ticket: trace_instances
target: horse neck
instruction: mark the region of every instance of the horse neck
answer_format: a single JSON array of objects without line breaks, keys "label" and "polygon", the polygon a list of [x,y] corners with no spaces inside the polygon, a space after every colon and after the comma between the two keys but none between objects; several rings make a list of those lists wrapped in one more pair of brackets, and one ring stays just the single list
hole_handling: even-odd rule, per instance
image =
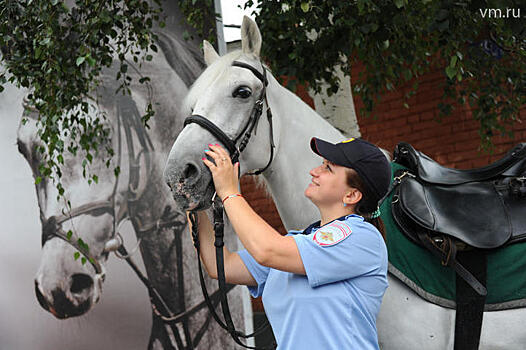
[{"label": "horse neck", "polygon": [[287,230],[294,229],[300,229],[319,219],[319,213],[317,209],[304,195],[304,191],[311,180],[309,171],[321,163],[322,159],[310,150],[310,140],[313,136],[332,142],[342,141],[343,135],[319,115],[314,110],[295,95],[278,83],[274,77],[270,76],[267,92],[267,99],[275,120],[277,133],[274,135],[276,143],[275,157],[269,170],[265,172],[263,176],[276,205],[282,220]]}]

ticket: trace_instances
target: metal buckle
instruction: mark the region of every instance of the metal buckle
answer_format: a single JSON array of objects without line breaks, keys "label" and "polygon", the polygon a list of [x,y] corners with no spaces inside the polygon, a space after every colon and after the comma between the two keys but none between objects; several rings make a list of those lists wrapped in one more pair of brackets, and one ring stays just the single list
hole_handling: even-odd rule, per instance
[{"label": "metal buckle", "polygon": [[404,177],[408,176],[414,178],[416,178],[417,177],[408,171],[403,171],[405,172],[395,178],[394,176],[394,183],[399,184]]}]

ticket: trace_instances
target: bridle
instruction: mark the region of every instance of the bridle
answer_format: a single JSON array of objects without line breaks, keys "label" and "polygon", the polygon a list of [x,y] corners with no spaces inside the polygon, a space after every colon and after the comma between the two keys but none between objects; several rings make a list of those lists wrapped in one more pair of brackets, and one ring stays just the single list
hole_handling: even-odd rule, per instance
[{"label": "bridle", "polygon": [[[263,83],[263,87],[259,97],[255,104],[250,116],[239,134],[233,139],[231,138],[217,126],[207,118],[201,115],[195,114],[185,119],[184,126],[194,123],[199,125],[208,131],[220,141],[228,150],[233,163],[237,162],[241,153],[247,145],[254,131],[255,134],[258,123],[263,111],[263,107],[266,100],[266,89],[268,82],[266,75],[266,70],[262,64],[263,72],[262,74],[254,67],[246,63],[238,61],[234,61],[231,66],[248,69]],[[267,108],[266,113],[269,124],[270,154],[267,164],[263,167],[249,174],[250,175],[259,175],[269,168],[272,162],[274,155],[274,149],[272,115],[267,101]]]},{"label": "bridle", "polygon": [[[223,329],[227,330],[236,343],[248,349],[276,349],[275,341],[268,347],[256,347],[245,344],[240,338],[252,338],[266,330],[269,325],[268,321],[250,334],[246,334],[237,330],[233,323],[227,297],[228,286],[225,277],[223,252],[224,240],[224,210],[221,200],[214,194],[212,201],[214,224],[216,255],[216,263],[221,306],[224,318],[224,323],[220,318],[212,304],[204,282],[200,256],[200,245],[198,235],[198,221],[196,211],[191,211],[189,216],[192,224],[192,236],[197,253],[198,267],[201,286],[204,297],[212,316]],[[268,83],[266,76],[266,70],[262,65],[263,73],[259,72],[256,68],[244,62],[234,61],[232,66],[248,69],[264,84],[261,93],[256,102],[249,118],[238,135],[233,140],[211,121],[200,115],[192,115],[185,120],[184,125],[195,123],[207,130],[221,142],[228,150],[233,163],[238,161],[240,154],[244,150],[257,126],[263,111],[264,102],[267,102],[267,119],[269,123],[270,151],[270,156],[266,166],[246,175],[259,175],[269,168],[273,160],[274,150],[272,115],[266,99],[266,87]]]}]

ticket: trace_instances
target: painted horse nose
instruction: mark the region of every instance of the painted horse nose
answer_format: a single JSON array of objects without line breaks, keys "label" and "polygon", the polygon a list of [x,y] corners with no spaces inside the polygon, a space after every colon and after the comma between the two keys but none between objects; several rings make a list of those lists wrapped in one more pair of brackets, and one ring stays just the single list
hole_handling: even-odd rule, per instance
[{"label": "painted horse nose", "polygon": [[35,293],[38,301],[42,308],[49,311],[49,306],[47,301],[40,290],[38,282],[35,279]]},{"label": "painted horse nose", "polygon": [[70,289],[71,293],[76,294],[80,294],[91,289],[93,285],[93,279],[88,275],[78,273],[80,274],[76,274],[72,275],[71,280],[71,284]]}]

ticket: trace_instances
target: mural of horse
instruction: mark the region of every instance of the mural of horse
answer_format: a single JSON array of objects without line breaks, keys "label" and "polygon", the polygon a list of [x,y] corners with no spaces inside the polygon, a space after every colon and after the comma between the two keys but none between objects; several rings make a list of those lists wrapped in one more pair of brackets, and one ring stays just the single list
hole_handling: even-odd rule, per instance
[{"label": "mural of horse", "polygon": [[[268,84],[263,112],[268,108],[272,109],[273,138],[275,153],[269,168],[264,171],[261,176],[274,200],[286,229],[302,229],[319,218],[316,208],[303,196],[303,192],[310,180],[309,170],[319,165],[320,159],[309,150],[309,139],[314,136],[333,142],[340,142],[344,137],[296,96],[280,85],[274,77],[267,71]],[[185,101],[195,114],[204,116],[233,140],[239,138],[264,87],[262,82],[251,69],[233,65],[234,61],[245,63],[262,74],[264,67],[259,56],[262,40],[256,24],[245,16],[242,26],[242,50],[219,57],[210,45],[205,45],[205,61],[208,67],[194,84]],[[389,286],[384,297],[377,324],[381,349],[452,349],[454,343],[455,311],[427,302],[393,276],[389,275]],[[165,177],[178,204],[189,211],[209,208],[214,191],[211,175],[202,162],[203,152],[209,143],[223,143],[220,139],[198,124],[192,123],[186,126],[175,141],[165,168]],[[522,349],[526,341],[526,335],[521,329],[526,319],[526,308],[484,313],[480,349]],[[262,117],[258,123],[250,141],[239,157],[241,174],[264,167],[271,156],[272,139],[269,135],[270,124]]]},{"label": "mural of horse", "polygon": [[[184,115],[182,103],[190,85],[202,70],[201,55],[194,43],[179,40],[184,29],[177,5],[166,3],[167,26],[158,32],[160,51],[151,62],[143,64],[140,74],[152,78],[151,90],[138,83],[139,73],[132,72],[134,83],[131,96],[116,95],[115,68],[107,72],[102,86],[97,92],[99,99],[97,109],[89,111],[92,118],[103,112],[107,115],[107,125],[111,130],[112,146],[116,153],[113,164],[120,166],[121,172],[117,179],[113,173],[113,167],[107,168],[99,158],[95,156],[91,168],[101,179],[98,184],[89,185],[84,177],[80,157],[65,154],[62,182],[66,190],[64,196],[73,209],[64,211],[65,203],[57,200],[57,191],[53,183],[45,179],[36,185],[36,189],[42,227],[42,257],[35,279],[35,291],[39,304],[59,319],[82,315],[89,311],[101,298],[106,262],[110,253],[120,244],[119,228],[127,219],[131,222],[140,244],[140,250],[150,282],[164,299],[173,314],[160,310],[164,317],[183,314],[177,322],[166,322],[153,311],[153,323],[148,348],[155,349],[233,348],[233,341],[216,325],[210,323],[211,318],[202,301],[194,259],[195,253],[189,234],[185,232],[186,220],[183,214],[178,210],[162,177],[162,171],[173,140],[181,129]],[[39,144],[36,125],[37,113],[27,108],[25,115],[27,123],[19,126],[17,143],[19,150],[27,160],[35,177],[39,175],[40,156],[36,149]],[[140,117],[146,106],[149,96],[153,96],[156,113],[147,132],[143,126]],[[80,259],[74,259],[79,238],[89,246],[89,256],[93,261],[83,265]],[[251,327],[251,320],[242,313],[251,306],[238,302],[234,312],[237,323]],[[229,293],[232,298],[248,300],[245,290],[237,289]],[[73,233],[71,240],[63,238],[70,229]],[[68,130],[63,130],[68,145]],[[229,244],[237,244],[233,235]],[[184,314],[191,307],[193,312]]]}]

